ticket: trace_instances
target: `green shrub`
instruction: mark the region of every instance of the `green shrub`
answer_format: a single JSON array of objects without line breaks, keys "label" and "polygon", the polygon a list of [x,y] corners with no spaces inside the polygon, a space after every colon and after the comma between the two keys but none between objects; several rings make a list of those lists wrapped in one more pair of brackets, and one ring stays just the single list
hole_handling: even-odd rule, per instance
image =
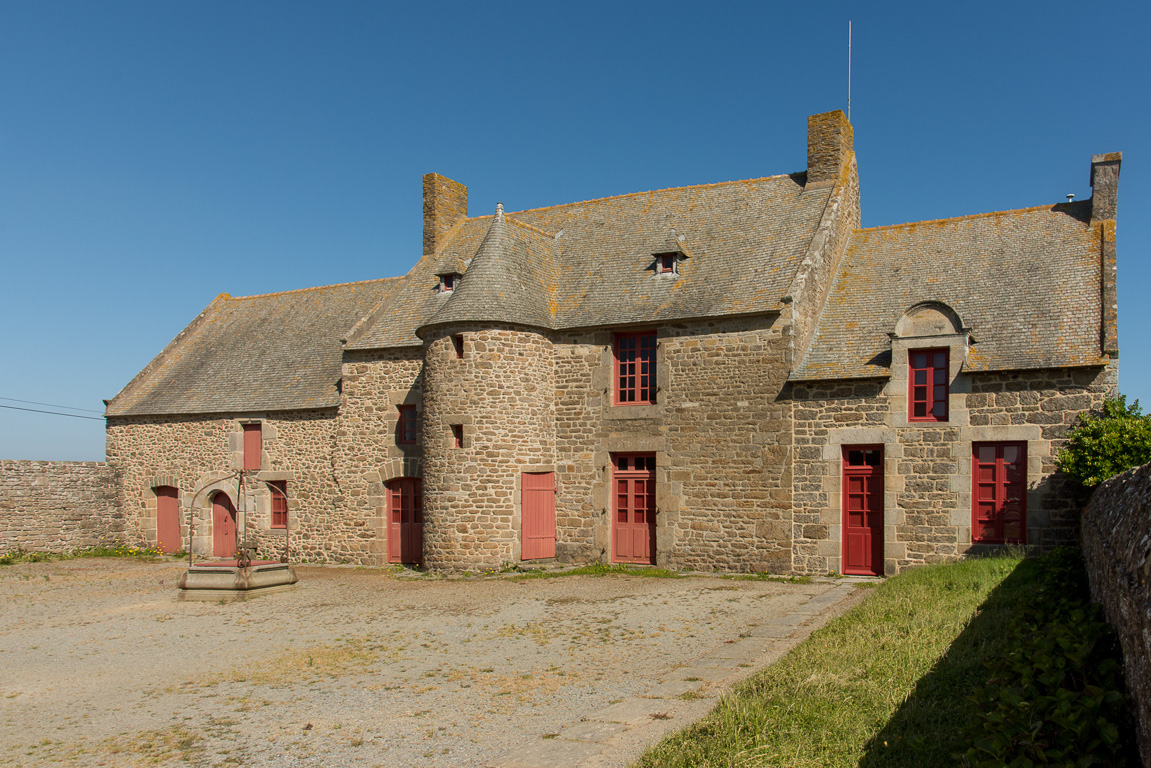
[{"label": "green shrub", "polygon": [[1096,765],[1119,766],[1128,764],[1133,754],[1122,672],[1121,651],[1113,631],[1101,617],[1099,607],[1090,603],[1081,562],[1073,549],[1062,549],[1043,557],[1044,574],[1030,602],[1018,612],[1008,631],[1008,646],[1013,650],[987,663],[991,678],[972,698],[980,715],[967,727],[966,740],[971,746],[962,757],[974,768],[1049,765],[1084,767]]},{"label": "green shrub", "polygon": [[1128,406],[1124,395],[1105,401],[1102,411],[1080,414],[1077,426],[1070,431],[1067,443],[1058,455],[1058,466],[1061,471],[1087,488],[1093,488],[1108,479],[1129,469],[1151,462],[1151,415],[1143,415],[1138,400]]}]

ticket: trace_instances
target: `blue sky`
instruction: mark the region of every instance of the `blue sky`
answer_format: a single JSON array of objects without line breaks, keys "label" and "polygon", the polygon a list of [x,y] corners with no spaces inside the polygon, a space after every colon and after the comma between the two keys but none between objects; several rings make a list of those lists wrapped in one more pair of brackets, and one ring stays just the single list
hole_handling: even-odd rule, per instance
[{"label": "blue sky", "polygon": [[[0,396],[2,405],[37,408],[18,399],[99,410],[219,292],[244,295],[402,274],[421,253],[421,175],[434,170],[467,184],[472,214],[528,208],[636,191],[800,171],[806,166],[806,116],[847,105],[847,20],[853,20],[853,114],[866,227],[1086,198],[1091,153],[1124,151],[1119,200],[1121,390],[1151,406],[1149,319],[1151,150],[1150,3],[784,4],[767,3],[391,4],[372,2],[12,2],[0,5]],[[103,422],[0,409],[0,458],[102,460]]]}]

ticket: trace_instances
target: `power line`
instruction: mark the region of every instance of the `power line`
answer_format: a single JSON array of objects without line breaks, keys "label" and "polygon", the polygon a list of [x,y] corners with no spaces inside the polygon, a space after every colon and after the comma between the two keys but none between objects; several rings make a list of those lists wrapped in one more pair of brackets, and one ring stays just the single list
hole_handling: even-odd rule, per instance
[{"label": "power line", "polygon": [[48,414],[58,415],[84,419],[99,420],[103,421],[105,417],[87,416],[78,414],[74,414],[36,409],[32,409],[0,404],[0,408],[4,408],[9,409]]},{"label": "power line", "polygon": [[30,401],[5,397],[0,397],[0,400],[3,400],[11,402],[19,402],[29,404],[33,404],[57,408],[62,408],[67,410],[84,411],[94,413],[103,413],[103,411],[92,409],[79,408],[58,404],[47,403],[35,401]]}]

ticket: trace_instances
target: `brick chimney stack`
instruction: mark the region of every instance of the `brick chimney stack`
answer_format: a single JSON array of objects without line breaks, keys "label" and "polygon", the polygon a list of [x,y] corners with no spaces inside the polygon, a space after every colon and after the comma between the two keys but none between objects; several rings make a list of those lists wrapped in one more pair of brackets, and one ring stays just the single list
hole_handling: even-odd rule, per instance
[{"label": "brick chimney stack", "polygon": [[431,173],[423,175],[423,254],[432,254],[445,244],[447,233],[459,222],[467,217],[468,209],[466,186],[439,174]]},{"label": "brick chimney stack", "polygon": [[808,153],[806,186],[821,185],[834,182],[838,179],[841,168],[853,150],[853,128],[841,109],[808,117]]},{"label": "brick chimney stack", "polygon": [[1121,152],[1092,155],[1090,184],[1093,188],[1091,222],[1116,219],[1118,182],[1122,157]]}]

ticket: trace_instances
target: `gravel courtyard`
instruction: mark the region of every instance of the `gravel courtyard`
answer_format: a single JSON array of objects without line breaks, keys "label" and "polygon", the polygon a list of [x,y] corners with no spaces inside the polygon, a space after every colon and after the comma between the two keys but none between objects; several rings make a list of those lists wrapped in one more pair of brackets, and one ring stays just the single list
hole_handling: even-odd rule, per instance
[{"label": "gravel courtyard", "polygon": [[[300,583],[291,589],[246,600],[179,601],[175,582],[184,565],[98,558],[0,567],[0,747],[6,765],[377,766],[487,766],[517,747],[551,738],[589,713],[644,695],[674,670],[754,633],[777,617],[809,605],[830,606],[848,586],[824,580],[801,584],[702,576],[678,579],[618,576],[515,580],[504,578],[445,580],[348,567],[299,567]],[[705,677],[685,677],[696,687],[676,698],[707,707],[715,693]]]}]

